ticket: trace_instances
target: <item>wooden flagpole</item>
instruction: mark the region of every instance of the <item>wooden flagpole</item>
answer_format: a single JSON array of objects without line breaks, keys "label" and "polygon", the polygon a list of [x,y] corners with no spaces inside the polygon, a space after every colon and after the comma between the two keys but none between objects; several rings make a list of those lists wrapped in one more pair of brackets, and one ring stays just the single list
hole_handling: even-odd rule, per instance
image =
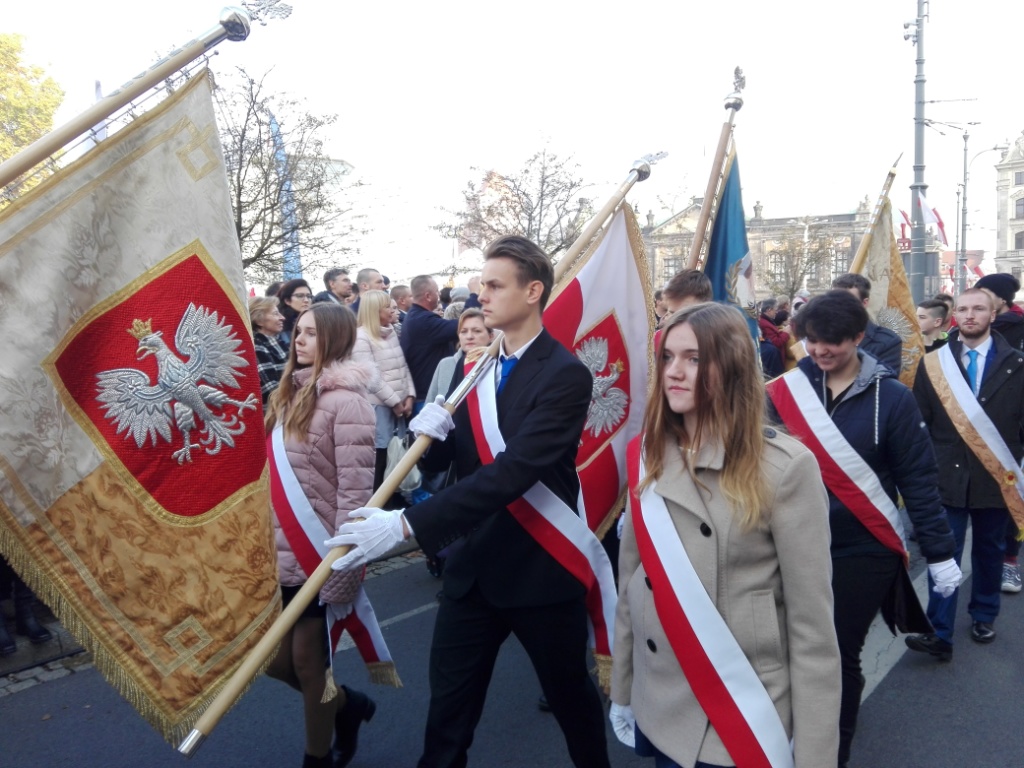
[{"label": "wooden flagpole", "polygon": [[734,73],[734,91],[726,98],[725,107],[728,112],[727,121],[723,124],[717,149],[708,183],[696,226],[686,266],[689,269],[704,269],[701,254],[706,248],[709,238],[709,232],[713,225],[712,211],[717,208],[717,201],[721,191],[724,169],[736,113],[744,105],[740,93],[745,86],[745,79],[741,69],[737,67]]},{"label": "wooden flagpole", "polygon": [[246,12],[238,8],[226,7],[222,11],[218,25],[159,61],[114,92],[62,126],[48,133],[0,165],[0,189],[5,187],[103,120],[151,88],[157,85],[224,40],[240,41],[246,39],[250,31],[251,19]]},{"label": "wooden flagpole", "polygon": [[866,264],[867,254],[871,244],[874,230],[882,211],[884,203],[888,196],[895,178],[898,163],[902,156],[902,152],[888,173],[881,192],[877,200],[865,234],[860,243],[857,252],[850,265],[849,272],[858,274],[862,272]]},{"label": "wooden flagpole", "polygon": [[[350,550],[349,545],[331,549],[289,604],[248,654],[178,747],[178,751],[191,758],[229,709],[235,704],[274,653],[284,637],[300,617],[303,610],[316,598],[332,572],[331,565]],[[400,483],[433,442],[428,435],[420,435],[365,505],[369,507],[382,507],[398,489]],[[448,398],[443,406],[452,414],[488,368],[488,363],[498,356],[503,335],[500,331],[470,372]]]},{"label": "wooden flagpole", "polygon": [[651,174],[651,165],[668,155],[664,151],[653,155],[648,155],[635,162],[627,177],[600,211],[593,217],[579,237],[574,242],[554,267],[554,281],[556,285],[593,240],[609,218],[622,202],[631,188],[636,182],[646,180]]}]

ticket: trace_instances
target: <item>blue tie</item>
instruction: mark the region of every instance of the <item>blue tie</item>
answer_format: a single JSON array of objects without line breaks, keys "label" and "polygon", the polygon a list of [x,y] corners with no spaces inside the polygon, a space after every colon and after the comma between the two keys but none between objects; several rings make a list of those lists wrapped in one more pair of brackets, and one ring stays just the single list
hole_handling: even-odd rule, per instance
[{"label": "blue tie", "polygon": [[978,352],[975,350],[969,350],[967,352],[969,360],[966,370],[969,382],[973,393],[977,395],[978,390],[977,383],[977,374],[978,370],[977,365]]},{"label": "blue tie", "polygon": [[506,357],[502,356],[500,360],[502,369],[501,372],[501,377],[496,391],[499,395],[501,393],[512,370],[515,366],[519,359],[514,356]]}]

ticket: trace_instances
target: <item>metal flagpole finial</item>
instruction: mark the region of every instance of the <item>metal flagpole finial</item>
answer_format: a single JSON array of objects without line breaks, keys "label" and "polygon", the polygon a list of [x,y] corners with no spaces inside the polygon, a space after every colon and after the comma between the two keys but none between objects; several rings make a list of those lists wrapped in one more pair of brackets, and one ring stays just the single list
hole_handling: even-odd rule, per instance
[{"label": "metal flagpole finial", "polygon": [[651,170],[651,166],[655,164],[660,160],[668,156],[668,152],[657,152],[659,153],[645,155],[633,164],[632,169],[638,173],[638,181],[644,181],[650,176]]},{"label": "metal flagpole finial", "polygon": [[232,6],[227,6],[222,11],[219,21],[221,25],[227,33],[227,39],[231,41],[242,41],[248,38],[251,26],[251,19],[249,13],[244,9]]},{"label": "metal flagpole finial", "polygon": [[741,68],[736,66],[734,73],[734,90],[726,97],[724,106],[728,110],[738,111],[744,104],[741,94],[746,85],[746,79]]}]

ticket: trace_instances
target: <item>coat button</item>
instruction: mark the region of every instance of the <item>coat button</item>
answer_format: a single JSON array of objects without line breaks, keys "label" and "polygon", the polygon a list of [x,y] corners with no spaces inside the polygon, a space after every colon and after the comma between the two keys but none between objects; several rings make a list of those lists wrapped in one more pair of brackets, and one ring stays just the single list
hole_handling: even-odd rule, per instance
[{"label": "coat button", "polygon": [[764,433],[765,437],[770,438],[768,439],[774,438],[778,435],[775,429],[769,428],[765,428]]},{"label": "coat button", "polygon": [[653,652],[657,652],[657,648],[655,643],[652,639],[648,639],[647,641],[647,645],[649,649]]},{"label": "coat button", "polygon": [[652,584],[650,578],[645,576],[644,580],[646,585],[649,590],[653,590]]},{"label": "coat button", "polygon": [[712,531],[710,527],[705,523],[701,523],[700,530],[703,536],[708,537],[712,536]]}]

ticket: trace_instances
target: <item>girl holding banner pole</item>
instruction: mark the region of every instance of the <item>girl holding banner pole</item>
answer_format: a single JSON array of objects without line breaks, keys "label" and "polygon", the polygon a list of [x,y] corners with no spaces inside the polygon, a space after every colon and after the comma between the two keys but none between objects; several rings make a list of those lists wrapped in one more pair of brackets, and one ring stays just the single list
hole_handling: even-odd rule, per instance
[{"label": "girl holding banner pole", "polygon": [[631,445],[627,460],[630,496],[621,545],[610,715],[617,737],[643,756],[654,756],[656,767],[835,768],[838,743],[840,661],[832,616],[827,499],[813,455],[796,441],[766,426],[763,383],[745,320],[736,308],[704,302],[684,309],[669,318],[659,345],[653,388],[644,419],[644,431]]},{"label": "girl holding banner pole", "polygon": [[[374,468],[375,413],[365,394],[373,373],[369,367],[351,360],[357,325],[352,311],[332,303],[319,303],[297,315],[289,357],[279,388],[272,394],[266,416],[279,569],[284,605],[288,604],[322,558],[316,550],[349,514],[370,499]],[[266,673],[300,691],[304,703],[306,742],[305,768],[339,768],[351,762],[360,725],[373,716],[376,704],[365,695],[345,686],[335,687],[329,663],[327,624],[330,606],[338,606],[340,615],[349,615],[359,592],[362,572],[337,572],[321,591],[321,601],[311,603],[283,640]],[[331,754],[332,735],[335,740],[335,755]]]}]

